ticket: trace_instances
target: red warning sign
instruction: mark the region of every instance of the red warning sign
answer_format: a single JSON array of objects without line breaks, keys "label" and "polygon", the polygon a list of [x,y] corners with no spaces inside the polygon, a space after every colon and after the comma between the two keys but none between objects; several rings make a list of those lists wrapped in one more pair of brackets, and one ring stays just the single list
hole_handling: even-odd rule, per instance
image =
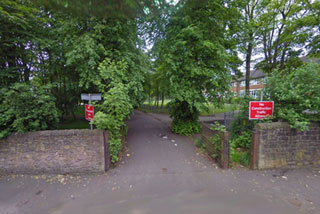
[{"label": "red warning sign", "polygon": [[94,115],[94,109],[93,105],[91,105],[85,104],[85,116],[86,120],[91,121],[93,119]]},{"label": "red warning sign", "polygon": [[252,101],[250,102],[249,113],[249,119],[265,119],[266,116],[273,116],[274,104],[274,102],[272,101]]}]

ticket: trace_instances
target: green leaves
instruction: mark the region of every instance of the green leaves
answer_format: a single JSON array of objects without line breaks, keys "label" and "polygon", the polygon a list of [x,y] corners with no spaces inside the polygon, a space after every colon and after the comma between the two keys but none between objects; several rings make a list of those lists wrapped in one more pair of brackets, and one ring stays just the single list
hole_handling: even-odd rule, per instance
[{"label": "green leaves", "polygon": [[67,57],[66,66],[74,65],[76,70],[80,75],[80,86],[84,86],[85,88],[89,88],[89,86],[94,84],[98,79],[97,70],[100,58],[105,52],[103,45],[97,43],[95,39],[89,33],[85,33],[87,34],[82,35],[78,38],[73,38],[73,46],[70,51],[66,53],[66,59]]},{"label": "green leaves", "polygon": [[221,8],[227,13],[229,12],[228,8],[219,1],[212,0],[210,1],[186,1],[171,18],[166,29],[166,36],[162,43],[159,43],[161,49],[156,64],[158,69],[164,71],[158,75],[162,75],[167,82],[170,94],[173,100],[170,105],[171,109],[170,114],[173,119],[172,128],[175,132],[179,132],[175,124],[183,124],[183,122],[190,125],[187,131],[182,131],[189,134],[192,131],[198,131],[197,125],[198,115],[204,104],[209,101],[218,103],[226,96],[229,89],[228,85],[231,80],[229,71],[231,59],[231,54],[227,52],[229,41],[225,32],[229,21],[229,17],[221,15]]},{"label": "green leaves", "polygon": [[[118,160],[118,156],[122,148],[121,139],[123,133],[121,132],[123,127],[125,126],[125,120],[133,109],[128,94],[128,89],[120,82],[114,83],[116,84],[111,84],[111,88],[107,91],[103,93],[103,98],[104,102],[99,106],[102,111],[97,112],[94,118],[94,123],[98,129],[108,129],[110,136],[110,145],[109,145],[111,153],[111,160],[113,164]],[[102,72],[104,71],[102,68]]]},{"label": "green leaves", "polygon": [[102,110],[96,113],[94,120],[94,124],[100,129],[108,129],[110,136],[110,144],[111,160],[113,164],[118,160],[118,156],[122,148],[121,139],[122,135],[122,131],[125,126],[125,120],[133,110],[135,104],[139,102],[142,90],[142,82],[144,78],[142,72],[136,72],[135,68],[130,66],[128,62],[122,57],[118,57],[114,61],[110,58],[105,58],[98,68],[99,72],[99,81],[95,82],[101,93],[102,91],[103,103],[98,107]]},{"label": "green leaves", "polygon": [[280,71],[274,72],[272,76],[268,78],[266,92],[275,102],[275,114],[276,118],[285,120],[289,122],[292,128],[296,128],[300,130],[306,130],[311,120],[320,120],[320,65],[310,63],[301,66],[298,68],[290,68],[290,70]]},{"label": "green leaves", "polygon": [[43,87],[36,87],[22,83],[17,83],[7,89],[3,88],[0,92],[1,103],[0,104],[0,131],[0,138],[4,137],[12,132],[19,132],[21,133],[29,131],[33,131],[51,129],[55,127],[59,120],[59,112],[55,105],[55,100],[50,91],[50,87],[47,86]]}]

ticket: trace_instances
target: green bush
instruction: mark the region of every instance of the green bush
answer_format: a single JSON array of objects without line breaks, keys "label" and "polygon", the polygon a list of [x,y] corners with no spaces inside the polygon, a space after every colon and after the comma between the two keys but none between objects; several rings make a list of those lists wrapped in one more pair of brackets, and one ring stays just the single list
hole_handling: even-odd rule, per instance
[{"label": "green bush", "polygon": [[130,104],[130,100],[128,96],[126,87],[120,83],[118,85],[112,88],[106,93],[103,94],[103,99],[104,99],[103,103],[99,106],[101,110],[95,114],[93,123],[97,126],[98,129],[107,129],[109,132],[109,140],[110,144],[109,145],[111,158],[111,162],[115,164],[118,160],[118,157],[122,149],[121,139],[123,132],[125,125],[125,120],[130,113],[132,109],[132,105]]},{"label": "green bush", "polygon": [[201,139],[197,138],[199,139],[196,139],[195,144],[196,147],[200,149],[206,149],[206,147],[204,143]]},{"label": "green bush", "polygon": [[251,138],[252,134],[255,124],[260,121],[252,120],[248,120],[249,114],[249,102],[254,99],[250,97],[244,97],[239,99],[238,97],[237,102],[239,102],[240,108],[240,113],[236,117],[231,123],[230,130],[230,161],[233,162],[244,165],[245,166],[249,165],[250,159],[250,151],[252,139]]},{"label": "green bush", "polygon": [[109,141],[109,149],[111,160],[111,161],[113,164],[117,162],[119,159],[119,153],[120,153],[122,149],[122,145],[121,138],[110,138]]},{"label": "green bush", "polygon": [[198,122],[199,112],[196,108],[184,101],[180,101],[174,100],[176,101],[171,101],[169,104],[169,113],[171,118],[173,119],[171,124],[171,128],[172,132],[180,135],[184,135],[188,136],[193,134],[196,133],[200,133],[201,131],[201,124]]},{"label": "green bush", "polygon": [[182,135],[189,136],[195,133],[200,133],[201,131],[201,124],[198,122],[194,121],[190,121],[178,120],[176,119],[172,121],[171,126],[171,131],[176,134]]},{"label": "green bush", "polygon": [[17,83],[6,89],[4,88],[0,90],[0,139],[8,135],[13,132],[17,132],[22,133],[24,132],[51,129],[55,128],[59,121],[59,112],[55,105],[55,99],[51,92],[51,88],[48,86],[36,87],[32,85],[24,83]]},{"label": "green bush", "polygon": [[141,83],[135,81],[128,75],[130,71],[128,63],[125,59],[120,57],[118,61],[107,57],[99,66],[99,81],[95,82],[102,94],[103,102],[99,107],[99,111],[95,115],[93,122],[96,125],[98,129],[107,129],[109,133],[109,146],[111,161],[114,165],[119,159],[119,155],[123,146],[121,141],[122,135],[126,135],[127,128],[125,122],[132,110],[134,105],[137,105],[138,101],[135,99],[139,99],[138,93],[134,96],[131,94],[133,89]]},{"label": "green bush", "polygon": [[[320,120],[320,65],[318,64],[309,63],[296,68],[290,68],[286,70],[273,72],[270,78],[267,79],[267,86],[265,89],[266,94],[275,102],[275,118],[284,120],[289,122],[292,128],[295,128],[301,130],[307,130],[311,120]],[[306,111],[312,112],[312,114],[307,114]]]},{"label": "green bush", "polygon": [[241,148],[246,150],[250,150],[251,146],[252,138],[252,133],[249,129],[248,131],[244,131],[239,135],[236,137],[234,137],[232,142],[233,142],[235,147],[237,148]]},{"label": "green bush", "polygon": [[242,151],[235,147],[231,141],[230,150],[230,162],[233,163],[238,163],[244,166],[249,166],[250,162],[250,151]]}]

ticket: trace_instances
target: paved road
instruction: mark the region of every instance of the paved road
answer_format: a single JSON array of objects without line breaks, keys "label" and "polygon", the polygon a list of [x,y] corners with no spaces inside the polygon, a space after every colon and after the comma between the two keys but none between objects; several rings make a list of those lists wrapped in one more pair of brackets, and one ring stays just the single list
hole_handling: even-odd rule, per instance
[{"label": "paved road", "polygon": [[162,120],[162,115],[148,114],[137,111],[128,123],[129,128],[128,139],[128,151],[118,167],[103,175],[79,176],[29,176],[17,177],[7,176],[0,178],[0,214],[47,214],[150,214],[211,214],[215,213],[238,214],[269,214],[320,213],[320,171],[316,169],[285,171],[249,171],[244,169],[222,170],[198,153],[189,138],[175,135],[169,131],[169,120]]},{"label": "paved road", "polygon": [[[206,122],[219,121],[223,121],[224,119],[224,113],[220,113],[218,114],[207,116],[200,116],[199,119],[202,122]],[[168,114],[164,113],[148,113],[148,115],[150,115],[154,117],[155,118],[159,119],[164,122],[169,123],[171,122],[171,119]]]}]

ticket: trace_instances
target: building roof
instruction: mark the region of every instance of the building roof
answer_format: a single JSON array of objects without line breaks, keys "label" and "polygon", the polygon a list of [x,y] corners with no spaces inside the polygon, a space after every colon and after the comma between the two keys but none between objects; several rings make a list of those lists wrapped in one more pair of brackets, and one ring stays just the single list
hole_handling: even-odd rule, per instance
[{"label": "building roof", "polygon": [[[259,70],[254,70],[250,72],[250,78],[251,80],[254,79],[264,78],[266,75],[263,71]],[[320,57],[311,57],[303,56],[305,57],[300,57],[301,60],[306,63],[310,62],[315,63],[320,63]],[[245,80],[245,77],[240,77],[242,78],[239,78],[235,81],[241,81]]]},{"label": "building roof", "polygon": [[312,57],[308,57],[305,56],[300,58],[303,62],[308,63],[309,62],[316,63],[320,63],[320,58]]},{"label": "building roof", "polygon": [[[266,75],[263,71],[259,70],[254,70],[250,72],[250,79],[253,79],[264,78]],[[238,81],[246,80],[245,79],[245,77],[242,77],[237,80]]]}]

